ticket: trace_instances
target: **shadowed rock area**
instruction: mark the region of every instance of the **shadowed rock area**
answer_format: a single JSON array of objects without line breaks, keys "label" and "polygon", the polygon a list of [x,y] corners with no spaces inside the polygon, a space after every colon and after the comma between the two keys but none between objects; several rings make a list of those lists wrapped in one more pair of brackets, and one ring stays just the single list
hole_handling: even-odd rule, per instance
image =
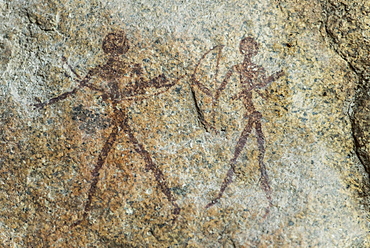
[{"label": "shadowed rock area", "polygon": [[370,35],[370,20],[369,16],[370,10],[370,3],[366,1],[329,1],[327,5],[327,13],[326,29],[332,41],[334,49],[347,61],[357,76],[358,83],[356,87],[355,99],[350,113],[353,124],[353,133],[355,141],[355,145],[356,151],[367,172],[370,172],[370,117],[370,85],[369,81],[370,77],[370,73],[369,69],[370,63],[369,51],[370,47],[370,43],[369,39]]}]

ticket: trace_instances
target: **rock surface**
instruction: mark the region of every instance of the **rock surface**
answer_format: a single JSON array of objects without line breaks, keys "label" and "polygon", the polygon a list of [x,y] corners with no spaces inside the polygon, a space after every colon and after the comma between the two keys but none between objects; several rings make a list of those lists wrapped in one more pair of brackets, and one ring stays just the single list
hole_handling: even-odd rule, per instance
[{"label": "rock surface", "polygon": [[330,1],[327,5],[328,17],[325,25],[328,33],[332,40],[334,49],[340,54],[343,59],[347,61],[358,78],[358,83],[353,106],[351,110],[351,117],[353,124],[353,133],[355,141],[356,151],[361,161],[369,174],[370,170],[370,111],[370,73],[369,69],[370,63],[369,51],[370,47],[370,19],[369,15],[370,11],[370,1]]},{"label": "rock surface", "polygon": [[369,8],[367,1],[321,0],[312,1],[278,0],[240,1],[131,1],[127,3],[117,0],[107,2],[81,0],[64,1],[50,0],[34,1],[6,0],[0,2],[1,15],[0,38],[0,119],[1,123],[0,192],[0,237],[5,247],[369,247],[369,143],[370,109],[368,39],[370,30],[367,15]]}]

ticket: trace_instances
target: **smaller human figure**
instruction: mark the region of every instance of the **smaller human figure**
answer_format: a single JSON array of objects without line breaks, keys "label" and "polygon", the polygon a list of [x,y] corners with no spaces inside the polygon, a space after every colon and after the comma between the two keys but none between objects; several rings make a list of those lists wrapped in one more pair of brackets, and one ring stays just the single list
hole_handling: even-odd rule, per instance
[{"label": "smaller human figure", "polygon": [[214,98],[214,107],[216,107],[222,91],[225,89],[228,82],[232,75],[236,73],[239,77],[241,92],[231,98],[232,100],[241,99],[246,110],[244,117],[247,121],[246,125],[239,138],[235,147],[233,156],[229,162],[230,167],[222,184],[218,194],[211,202],[206,205],[206,209],[217,203],[222,196],[227,187],[232,183],[235,172],[235,165],[238,158],[245,146],[248,138],[254,128],[257,138],[257,142],[259,153],[258,159],[261,178],[261,186],[264,191],[269,202],[269,207],[272,205],[271,190],[264,160],[265,148],[265,138],[262,129],[261,120],[262,116],[261,112],[257,111],[253,103],[253,92],[260,94],[257,90],[265,88],[272,82],[281,77],[284,73],[282,70],[266,77],[265,69],[261,66],[254,64],[251,60],[258,52],[258,44],[252,37],[246,37],[241,40],[239,48],[240,52],[244,55],[244,59],[242,63],[233,66],[227,73],[219,88],[216,90]]}]

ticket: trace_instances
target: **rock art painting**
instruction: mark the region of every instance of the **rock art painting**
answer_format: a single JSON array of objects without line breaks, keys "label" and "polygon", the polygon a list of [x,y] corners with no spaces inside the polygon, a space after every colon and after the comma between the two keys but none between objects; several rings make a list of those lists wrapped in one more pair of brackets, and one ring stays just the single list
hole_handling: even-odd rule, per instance
[{"label": "rock art painting", "polygon": [[[90,184],[81,216],[77,222],[71,224],[72,227],[86,223],[93,204],[94,198],[97,192],[97,186],[100,179],[100,173],[104,166],[108,156],[114,149],[118,136],[123,133],[127,135],[136,152],[145,162],[146,169],[151,172],[159,188],[173,208],[173,222],[177,219],[180,213],[181,209],[171,191],[164,173],[152,158],[151,154],[146,150],[145,145],[137,139],[131,126],[127,113],[127,108],[133,103],[157,95],[164,93],[180,81],[185,75],[173,80],[168,79],[164,73],[146,81],[143,76],[144,72],[140,64],[129,64],[119,58],[130,49],[129,42],[124,31],[116,31],[107,34],[103,40],[102,49],[109,57],[106,63],[89,70],[85,77],[81,77],[68,63],[64,56],[63,60],[77,79],[78,85],[71,91],[66,92],[47,101],[34,104],[35,109],[41,109],[64,100],[73,95],[83,88],[87,88],[100,94],[103,100],[111,105],[112,109],[109,135],[106,139],[96,160],[91,175]],[[210,131],[217,135],[217,131],[214,126],[215,110],[213,112],[211,120],[206,120],[195,98],[194,87],[198,87],[200,91],[212,99],[212,109],[216,109],[220,97],[232,76],[238,76],[240,92],[231,98],[234,100],[240,100],[245,108],[244,118],[247,122],[235,145],[233,154],[229,162],[229,168],[217,195],[204,207],[209,208],[219,202],[228,186],[232,183],[235,172],[235,164],[245,146],[250,134],[253,130],[256,135],[259,154],[258,158],[261,186],[264,191],[269,202],[269,206],[266,212],[267,215],[272,204],[271,189],[264,159],[265,153],[265,139],[261,123],[262,113],[257,111],[253,103],[253,92],[261,95],[258,90],[266,87],[272,82],[280,78],[285,72],[279,71],[267,77],[264,67],[252,63],[252,57],[258,53],[258,44],[251,36],[241,39],[239,49],[244,58],[242,62],[231,67],[216,88],[210,86],[200,82],[197,78],[198,69],[202,61],[211,52],[217,52],[215,77],[218,78],[221,54],[224,46],[220,45],[214,47],[203,54],[190,77],[191,87],[199,119],[206,131]],[[105,86],[95,85],[90,81],[95,78],[105,81]]]},{"label": "rock art painting", "polygon": [[[143,70],[140,64],[129,65],[118,57],[124,54],[129,50],[129,42],[124,31],[117,31],[107,34],[103,41],[102,48],[109,58],[106,64],[98,66],[88,71],[86,77],[81,77],[74,69],[70,67],[71,70],[77,78],[78,86],[71,91],[64,93],[45,102],[34,104],[35,107],[40,109],[65,99],[77,93],[77,91],[84,87],[99,92],[104,100],[112,105],[113,112],[111,118],[110,134],[104,144],[96,161],[95,167],[91,173],[91,181],[81,219],[71,226],[75,226],[80,224],[85,221],[91,209],[93,198],[96,193],[99,176],[109,154],[114,148],[118,135],[122,132],[127,134],[134,149],[142,158],[145,161],[146,169],[151,171],[160,189],[170,203],[173,207],[174,221],[180,213],[180,209],[173,194],[171,192],[166,179],[162,171],[153,160],[150,154],[135,136],[129,122],[126,109],[130,103],[163,93],[170,89],[177,82],[170,82],[165,75],[160,75],[148,81],[144,80],[142,76]],[[99,78],[107,82],[106,88],[94,85],[89,81],[95,77]],[[62,58],[66,62],[67,58]],[[151,90],[151,93],[146,92]]]},{"label": "rock art painting", "polygon": [[[223,195],[227,187],[232,183],[235,172],[235,164],[245,146],[251,132],[255,129],[259,154],[258,158],[261,181],[261,186],[264,191],[271,207],[272,203],[271,194],[271,189],[264,159],[265,151],[265,137],[263,132],[261,123],[262,113],[257,111],[253,103],[253,92],[262,95],[258,90],[266,87],[272,82],[284,75],[282,70],[267,77],[264,67],[254,64],[251,59],[258,53],[259,45],[252,37],[245,37],[240,42],[239,51],[244,57],[243,62],[235,65],[226,73],[223,80],[214,93],[205,85],[200,83],[196,76],[197,70],[200,63],[208,53],[215,50],[219,50],[220,55],[223,46],[216,46],[203,55],[196,68],[192,77],[193,85],[198,87],[203,93],[213,98],[213,110],[215,110],[217,106],[221,93],[225,90],[230,78],[235,74],[239,78],[239,82],[241,89],[239,93],[232,97],[232,100],[241,100],[246,110],[244,118],[247,122],[235,146],[233,155],[229,163],[230,167],[220,188],[218,195],[209,203],[205,206],[208,208],[216,204]],[[210,127],[210,129],[215,130],[215,127],[211,126],[201,114],[201,122]],[[219,55],[217,57],[215,77],[217,78],[219,65]],[[215,115],[213,111],[213,120]],[[267,208],[267,213],[270,211]]]}]

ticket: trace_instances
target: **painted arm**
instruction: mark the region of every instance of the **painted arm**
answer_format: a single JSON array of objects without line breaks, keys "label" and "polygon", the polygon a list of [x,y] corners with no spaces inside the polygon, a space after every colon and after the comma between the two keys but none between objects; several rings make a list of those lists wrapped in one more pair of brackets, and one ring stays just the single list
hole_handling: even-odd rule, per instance
[{"label": "painted arm", "polygon": [[142,93],[135,94],[131,96],[121,98],[123,99],[121,100],[139,100],[146,99],[150,97],[158,95],[166,92],[180,81],[184,76],[179,77],[178,79],[173,82],[169,82],[163,74],[161,74],[161,75],[149,81],[143,82],[143,84],[148,86],[145,88],[150,88],[154,87],[158,89],[160,88],[164,88],[163,90],[153,93],[150,94]]},{"label": "painted arm", "polygon": [[230,78],[236,70],[237,66],[238,65],[234,65],[227,73],[225,76],[225,77],[220,86],[216,91],[214,99],[214,102],[217,102],[221,94],[221,93],[226,87]]},{"label": "painted arm", "polygon": [[262,83],[257,84],[255,87],[256,88],[260,89],[265,87],[267,86],[274,81],[275,81],[285,74],[283,70],[281,70],[279,71],[274,73],[266,79],[264,76],[263,79]]},{"label": "painted arm", "polygon": [[[213,111],[212,112],[212,122],[215,123],[216,117],[215,115],[217,106],[218,105],[218,101],[220,97],[221,93],[226,87],[228,83],[229,80],[235,71],[237,71],[237,65],[234,65],[226,74],[224,79],[219,87],[216,91],[215,95],[212,101],[213,101],[212,106]],[[212,129],[215,129],[213,126]]]},{"label": "painted arm", "polygon": [[80,75],[68,64],[66,58],[62,56],[62,60],[67,63],[67,64],[72,72],[76,75],[78,79],[77,82],[79,82],[79,85],[70,91],[68,91],[58,96],[52,98],[44,102],[37,103],[35,104],[31,104],[36,108],[43,108],[46,106],[54,104],[67,98],[72,95],[76,94],[82,87],[86,87],[91,89],[92,90],[96,91],[101,92],[105,95],[104,91],[101,89],[93,85],[89,84],[88,84],[92,76],[98,73],[100,67],[95,68],[89,71],[85,77],[82,80]]},{"label": "painted arm", "polygon": [[102,66],[99,66],[89,70],[85,77],[83,78],[71,67],[66,58],[66,57],[63,56],[62,58],[63,62],[65,62],[74,75],[78,78],[77,82],[79,82],[78,88],[85,87],[87,87],[93,90],[101,92],[105,92],[103,90],[93,85],[87,83],[90,81],[91,77],[99,73],[99,72],[102,68]]}]

